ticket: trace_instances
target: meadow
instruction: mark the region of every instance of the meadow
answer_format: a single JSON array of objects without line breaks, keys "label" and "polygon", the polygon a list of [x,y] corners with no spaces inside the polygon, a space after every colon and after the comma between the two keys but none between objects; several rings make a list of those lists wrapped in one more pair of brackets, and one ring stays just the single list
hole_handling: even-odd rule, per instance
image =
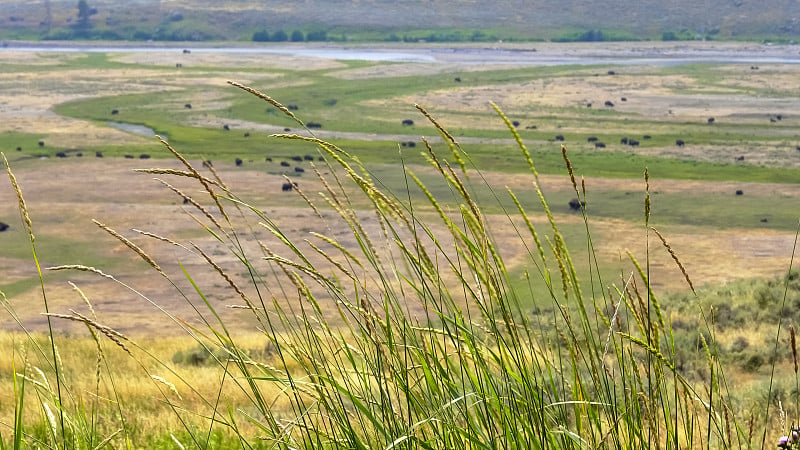
[{"label": "meadow", "polygon": [[[0,220],[11,227],[0,234],[0,290],[7,314],[0,324],[5,357],[0,362],[0,443],[11,448],[336,447],[591,447],[754,448],[773,444],[800,414],[792,329],[800,317],[800,283],[792,266],[800,207],[800,66],[726,64],[591,66],[478,66],[333,60],[167,50],[144,53],[3,52],[0,73],[0,147],[19,186],[0,186]],[[165,140],[125,131],[118,124],[144,126]],[[19,219],[21,191],[32,227]],[[261,92],[245,93],[229,79]]]}]

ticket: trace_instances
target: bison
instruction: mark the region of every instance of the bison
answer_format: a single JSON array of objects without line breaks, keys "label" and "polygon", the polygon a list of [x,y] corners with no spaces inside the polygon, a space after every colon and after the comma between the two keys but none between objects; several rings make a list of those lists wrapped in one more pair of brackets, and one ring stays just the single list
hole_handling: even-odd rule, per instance
[{"label": "bison", "polygon": [[300,156],[293,156],[290,158],[294,161],[300,162],[304,159]]},{"label": "bison", "polygon": [[651,135],[643,135],[642,139],[643,138],[645,140],[649,140],[651,139]]},{"label": "bison", "polygon": [[683,147],[685,145],[685,141],[681,139],[677,139],[675,142],[678,147]]},{"label": "bison", "polygon": [[62,158],[66,158],[67,156],[66,152],[60,151],[56,153],[55,156]]},{"label": "bison", "polygon": [[205,167],[209,168],[213,166],[211,160],[205,160],[202,162],[202,166]]},{"label": "bison", "polygon": [[459,82],[460,83],[462,81],[460,77],[455,77],[454,80],[455,82]]},{"label": "bison", "polygon": [[43,140],[39,140],[38,143],[39,147],[43,147],[45,146],[45,142]]},{"label": "bison", "polygon": [[520,126],[520,122],[515,120],[516,121],[512,121],[512,125],[515,127],[519,127]]},{"label": "bison", "polygon": [[0,232],[3,232],[9,229],[9,225],[3,222],[0,222]]},{"label": "bison", "polygon": [[598,138],[594,136],[591,136],[587,138],[587,141],[591,143],[592,142],[597,142],[598,140]]},{"label": "bison", "polygon": [[565,139],[563,135],[556,135],[555,138],[556,141],[564,141]]},{"label": "bison", "polygon": [[297,173],[303,173],[306,171],[301,167],[294,167],[294,171]]},{"label": "bison", "polygon": [[707,119],[707,123],[709,124],[713,124],[715,122],[715,118],[713,117],[711,117]]},{"label": "bison", "polygon": [[125,154],[124,157],[126,159],[134,159],[134,155],[130,154]]},{"label": "bison", "polygon": [[111,112],[112,115],[117,115],[119,114],[119,110],[117,109],[113,109]]},{"label": "bison", "polygon": [[295,111],[299,110],[299,109],[298,105],[294,104],[288,104],[287,107],[287,109],[291,111]]},{"label": "bison", "polygon": [[634,139],[628,139],[628,145],[631,146],[637,146],[639,145],[639,141]]},{"label": "bison", "polygon": [[95,155],[97,158],[101,158],[103,157],[103,153],[100,151],[96,151]]},{"label": "bison", "polygon": [[291,191],[294,187],[296,183],[294,183],[284,182],[282,185],[282,191],[286,192],[287,191]]},{"label": "bison", "polygon": [[245,139],[246,138],[250,136],[250,133],[249,132],[245,132],[244,135]]},{"label": "bison", "polygon": [[228,124],[224,124],[223,127],[223,128],[225,131],[229,131],[230,130],[230,126]]},{"label": "bison", "polygon": [[620,101],[625,102],[627,101],[627,98],[626,97],[622,97],[621,96]]},{"label": "bison", "polygon": [[307,125],[308,128],[314,128],[318,129],[322,128],[322,125],[320,123],[314,122],[308,122]]},{"label": "bison", "polygon": [[734,158],[736,159],[734,160],[739,161],[744,161],[745,159],[746,158],[742,155],[740,155]]},{"label": "bison", "polygon": [[607,107],[614,107],[614,106],[613,102],[607,100],[607,101],[604,102],[604,105]]},{"label": "bison", "polygon": [[585,209],[586,203],[585,201],[582,201],[576,198],[574,198],[570,200],[568,204],[570,208],[571,209],[575,211],[581,210],[582,208]]},{"label": "bison", "polygon": [[148,154],[140,154],[139,158],[142,159],[149,159],[152,157]]},{"label": "bison", "polygon": [[413,120],[409,119],[405,119],[402,121],[402,125],[405,126],[413,126],[414,124]]},{"label": "bison", "polygon": [[22,152],[22,148],[21,146],[17,146],[16,149],[16,151],[20,152],[21,150]]},{"label": "bison", "polygon": [[604,148],[607,146],[602,142],[596,142],[595,144],[595,148]]},{"label": "bison", "polygon": [[740,196],[744,195],[743,194],[743,190],[736,190],[735,193],[735,195]]},{"label": "bison", "polygon": [[237,157],[235,160],[235,165],[238,167],[242,165],[243,164],[243,160],[242,159]]},{"label": "bison", "polygon": [[311,155],[304,155],[303,158],[304,160],[309,161],[313,161],[314,159],[315,158]]},{"label": "bison", "polygon": [[187,109],[192,109],[192,107],[191,103],[187,103],[183,106]]},{"label": "bison", "polygon": [[628,138],[626,137],[624,137],[620,139],[620,143],[626,145],[628,144]]},{"label": "bison", "polygon": [[280,165],[283,167],[289,167],[291,164],[289,162],[285,161],[281,161]]}]

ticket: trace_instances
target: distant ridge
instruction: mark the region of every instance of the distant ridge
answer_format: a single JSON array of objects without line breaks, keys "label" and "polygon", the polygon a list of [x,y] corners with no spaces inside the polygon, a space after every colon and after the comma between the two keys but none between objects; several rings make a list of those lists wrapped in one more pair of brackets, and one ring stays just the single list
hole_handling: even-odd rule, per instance
[{"label": "distant ridge", "polygon": [[620,0],[606,1],[584,0],[483,1],[407,0],[274,0],[260,1],[164,0],[85,0],[84,21],[78,20],[78,0],[0,0],[0,37],[7,39],[50,39],[217,40],[251,40],[253,33],[285,31],[280,39],[292,40],[291,30],[298,30],[302,39],[310,32],[325,31],[324,38],[338,40],[424,39],[429,31],[433,39],[489,40],[494,39],[546,40],[551,39],[611,40],[624,39],[755,39],[762,37],[777,37],[788,41],[800,38],[800,0]]}]

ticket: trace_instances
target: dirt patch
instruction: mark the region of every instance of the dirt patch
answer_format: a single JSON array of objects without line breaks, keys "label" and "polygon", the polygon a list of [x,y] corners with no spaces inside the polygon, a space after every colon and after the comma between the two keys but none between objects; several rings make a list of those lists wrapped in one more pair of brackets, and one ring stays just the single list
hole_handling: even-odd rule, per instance
[{"label": "dirt patch", "polygon": [[[104,322],[129,333],[150,332],[166,327],[177,330],[171,318],[154,306],[197,325],[203,321],[179,292],[196,298],[178,263],[182,264],[227,321],[248,326],[254,325],[249,312],[224,307],[243,301],[217,273],[210,269],[193,244],[211,256],[252,299],[259,296],[249,288],[248,274],[225,246],[200,228],[191,215],[208,222],[198,210],[184,206],[181,199],[147,175],[131,171],[146,164],[142,161],[106,158],[102,160],[20,161],[13,168],[23,188],[32,216],[44,266],[98,261],[104,271],[139,290],[139,294],[104,278],[82,272],[48,273],[48,298],[54,311],[66,312],[71,308],[84,308],[82,300],[65,281],[72,280],[85,290]],[[699,227],[673,227],[662,229],[697,284],[724,282],[734,279],[777,275],[787,269],[793,236],[788,233],[748,230],[715,230]],[[281,192],[282,176],[264,168],[246,169],[220,163],[214,167],[238,195],[260,209],[294,241],[302,243],[305,238],[325,247],[311,232],[320,232],[337,240],[355,252],[359,245],[346,223],[316,199],[322,216],[317,216],[296,194]],[[644,262],[644,231],[641,226],[620,221],[591,219],[591,230],[600,262],[630,271],[630,264],[619,261],[627,248]],[[500,214],[486,217],[509,269],[516,272],[529,262],[528,251],[506,217]],[[259,240],[281,256],[292,257],[291,252],[253,218],[239,223],[240,242],[261,271],[265,268]],[[654,284],[665,291],[686,289],[682,275],[652,234],[651,245]],[[90,222],[95,217],[137,243],[170,274],[180,291],[158,274],[129,249]],[[32,327],[45,326],[38,308],[22,305],[41,305],[41,295],[34,283],[31,289],[10,299],[19,313]],[[221,223],[226,223],[207,194],[195,184],[181,178],[169,181],[198,201]],[[0,259],[0,270],[17,280],[36,276],[28,257]],[[665,191],[722,190],[730,188],[720,183],[668,181],[657,187]],[[385,251],[380,224],[369,212],[356,212],[387,263],[391,259]],[[273,297],[279,301],[299,301],[295,290],[279,279],[266,275]],[[593,188],[641,189],[641,181],[592,179],[586,181]],[[529,186],[530,177],[484,173],[491,185]],[[16,198],[6,183],[0,190],[1,217],[15,217]],[[754,184],[746,189],[799,196],[800,187]],[[541,180],[546,189],[571,189],[567,177],[545,176]],[[315,200],[323,185],[309,178],[301,178],[301,185],[307,196]],[[330,266],[324,257],[302,245],[315,267]],[[181,247],[136,233],[133,227],[175,240]],[[545,236],[549,227],[543,216],[534,214],[530,218]],[[580,218],[574,214],[555,217],[560,224],[580,224]],[[170,160],[156,160],[154,166],[180,170],[180,164]],[[240,215],[231,204],[225,202],[227,214],[237,222]],[[0,238],[25,238],[19,226],[14,224],[16,235],[2,234]],[[323,302],[325,312],[336,315],[335,303]],[[61,240],[71,242],[68,251],[51,243]],[[314,292],[324,298],[324,291],[313,285]],[[13,322],[4,322],[3,327],[14,327]]]}]

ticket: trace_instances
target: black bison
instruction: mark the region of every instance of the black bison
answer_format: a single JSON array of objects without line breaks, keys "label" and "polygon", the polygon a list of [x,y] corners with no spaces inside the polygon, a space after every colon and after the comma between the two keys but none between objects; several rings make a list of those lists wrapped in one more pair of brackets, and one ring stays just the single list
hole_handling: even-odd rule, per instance
[{"label": "black bison", "polygon": [[628,138],[626,137],[624,137],[620,139],[620,143],[625,145],[628,144]]},{"label": "black bison", "polygon": [[189,54],[192,52],[188,49],[183,49],[183,54]]},{"label": "black bison", "polygon": [[416,143],[413,141],[408,141],[407,143],[408,147],[412,147],[412,148],[416,146]]},{"label": "black bison", "polygon": [[454,80],[456,82],[460,82],[462,81],[460,77],[455,77]]},{"label": "black bison", "polygon": [[556,135],[555,138],[556,141],[564,141],[565,139],[563,135]]},{"label": "black bison", "polygon": [[413,120],[409,119],[405,119],[402,121],[402,125],[405,126],[413,126],[414,124]]},{"label": "black bison", "polygon": [[639,141],[634,139],[628,139],[628,145],[631,146],[637,146],[639,145]]},{"label": "black bison", "polygon": [[607,100],[607,101],[604,102],[604,105],[607,107],[614,107],[614,106],[613,102]]},{"label": "black bison", "polygon": [[297,183],[293,183],[285,182],[282,185],[282,191],[289,191],[293,190],[293,189],[296,184]]},{"label": "black bison", "polygon": [[289,167],[291,164],[290,163],[286,161],[283,161],[279,164],[283,167]]},{"label": "black bison", "polygon": [[294,161],[295,161],[299,162],[303,160],[304,159],[300,156],[294,156],[290,158]]},{"label": "black bison", "polygon": [[675,142],[678,147],[683,147],[685,145],[685,141],[681,139],[677,139],[676,142]]},{"label": "black bison", "polygon": [[739,196],[743,195],[743,190],[736,190],[735,193],[735,195]]},{"label": "black bison", "polygon": [[299,167],[294,167],[294,171],[297,173],[303,173],[306,171],[303,168]]},{"label": "black bison", "polygon": [[600,142],[596,142],[595,144],[595,148],[604,148],[607,146],[604,143]]},{"label": "black bison", "polygon": [[766,218],[761,218],[760,221],[762,223],[767,223],[768,221],[768,219]]},{"label": "black bison", "polygon": [[520,126],[520,122],[515,120],[516,121],[512,121],[512,125],[515,127],[519,127]]},{"label": "black bison", "polygon": [[568,204],[571,210],[577,211],[586,206],[586,202],[585,201],[581,201],[576,198],[574,198],[570,200]]},{"label": "black bison", "polygon": [[140,154],[139,158],[142,159],[149,159],[152,157],[148,154]]},{"label": "black bison", "polygon": [[537,129],[537,126],[533,125],[529,125],[529,126],[524,127],[527,129]]},{"label": "black bison", "polygon": [[776,115],[775,117],[778,121],[782,120],[782,115],[780,114]]},{"label": "black bison", "polygon": [[294,104],[288,104],[287,107],[287,109],[291,111],[295,111],[299,110],[299,109],[298,105]]},{"label": "black bison", "polygon": [[404,141],[402,143],[401,141],[401,146],[403,147],[407,147],[407,143],[408,142]]},{"label": "black bison", "polygon": [[17,148],[16,146],[16,151],[22,151],[22,147],[18,146]]},{"label": "black bison", "polygon": [[223,128],[225,131],[229,131],[230,130],[230,126],[228,124],[224,124],[223,127]]},{"label": "black bison", "polygon": [[323,156],[320,156],[316,159],[319,161],[323,161],[325,160]]},{"label": "black bison", "polygon": [[645,140],[650,140],[651,138],[651,136],[649,135],[643,135],[642,139],[643,138]]},{"label": "black bison", "polygon": [[124,157],[126,159],[134,159],[134,155],[130,154],[125,154]]},{"label": "black bison", "polygon": [[111,112],[112,115],[117,115],[119,114],[119,110],[117,109],[113,109]]},{"label": "black bison", "polygon": [[587,138],[587,141],[591,143],[592,142],[597,142],[598,140],[598,138],[594,136],[592,136]]},{"label": "black bison", "polygon": [[182,68],[182,63],[176,63],[175,66],[177,68]]},{"label": "black bison", "polygon": [[735,157],[735,160],[738,161],[744,161],[745,159],[746,158],[742,155]]},{"label": "black bison", "polygon": [[265,161],[270,162],[274,161],[273,160],[271,157],[267,157],[266,156]]},{"label": "black bison", "polygon": [[289,128],[284,128],[283,131],[285,132],[289,132],[292,130]]},{"label": "black bison", "polygon": [[593,107],[592,106],[592,103],[587,103],[586,107],[589,108]]},{"label": "black bison", "polygon": [[76,155],[78,157],[82,157],[83,155],[83,153],[81,152],[77,152]]},{"label": "black bison", "polygon": [[311,155],[304,155],[303,158],[304,160],[309,161],[313,161],[314,159],[315,158]]},{"label": "black bison", "polygon": [[45,146],[45,142],[43,140],[39,140],[38,143],[39,147],[43,147]]},{"label": "black bison", "polygon": [[208,168],[212,167],[213,165],[211,161],[212,160],[205,160],[202,162],[202,166]]},{"label": "black bison", "polygon": [[616,74],[615,71],[611,70],[610,70],[606,73],[609,75],[614,75]]},{"label": "black bison", "polygon": [[713,117],[711,117],[707,119],[707,123],[709,124],[713,124],[715,122],[715,118]]},{"label": "black bison", "polygon": [[96,151],[95,155],[97,158],[101,158],[103,157],[103,153],[100,151]]},{"label": "black bison", "polygon": [[307,125],[308,128],[314,128],[318,129],[322,128],[322,125],[320,123],[314,122],[308,122]]},{"label": "black bison", "polygon": [[250,136],[250,133],[249,132],[245,132],[244,135],[245,139],[246,138]]},{"label": "black bison", "polygon": [[192,109],[192,107],[191,103],[187,103],[183,106],[187,109]]},{"label": "black bison", "polygon": [[627,101],[627,98],[626,97],[622,97],[621,96],[620,101],[625,102]]},{"label": "black bison", "polygon": [[9,225],[5,223],[1,222],[0,223],[0,232],[3,232],[9,229]]},{"label": "black bison", "polygon": [[189,200],[188,198],[184,198],[183,201],[183,203],[184,205],[189,204]]},{"label": "black bison", "polygon": [[58,152],[54,155],[61,158],[63,158],[67,157],[67,154],[65,152],[61,151]]},{"label": "black bison", "polygon": [[242,165],[243,161],[242,159],[237,157],[235,160],[235,163],[237,167]]}]

